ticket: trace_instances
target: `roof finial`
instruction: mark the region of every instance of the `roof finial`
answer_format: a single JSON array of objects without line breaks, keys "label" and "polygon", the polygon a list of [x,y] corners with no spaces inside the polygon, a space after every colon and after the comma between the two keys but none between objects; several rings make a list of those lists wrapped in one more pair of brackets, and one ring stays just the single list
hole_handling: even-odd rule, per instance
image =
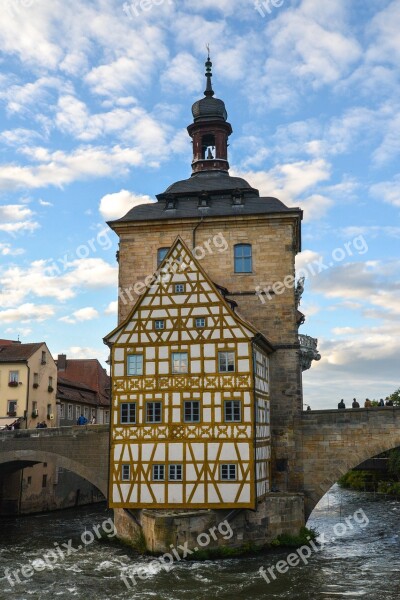
[{"label": "roof finial", "polygon": [[210,59],[210,48],[208,43],[206,46],[208,54],[207,60],[205,64],[206,70],[205,77],[206,75],[207,81],[206,89],[204,93],[206,97],[212,97],[214,96],[214,92],[212,88],[211,77],[212,79],[212,63]]}]

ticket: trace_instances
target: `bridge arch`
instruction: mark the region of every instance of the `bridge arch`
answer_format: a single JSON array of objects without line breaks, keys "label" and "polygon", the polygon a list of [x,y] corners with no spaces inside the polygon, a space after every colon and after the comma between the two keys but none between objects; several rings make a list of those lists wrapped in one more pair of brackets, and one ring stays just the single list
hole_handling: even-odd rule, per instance
[{"label": "bridge arch", "polygon": [[11,452],[0,452],[0,469],[3,464],[19,462],[35,464],[53,461],[59,466],[78,475],[93,485],[107,498],[107,481],[97,474],[91,469],[79,462],[63,455],[47,451],[35,450],[31,450],[15,450]]},{"label": "bridge arch", "polygon": [[311,414],[303,413],[301,425],[302,433],[302,458],[304,473],[305,515],[307,520],[318,502],[339,478],[351,469],[371,458],[381,453],[400,446],[400,408],[376,408],[367,410],[325,411],[311,411]]},{"label": "bridge arch", "polygon": [[9,431],[0,433],[0,465],[21,463],[21,468],[25,465],[54,461],[59,466],[78,475],[93,485],[107,498],[108,494],[109,437],[109,425],[92,425],[91,426],[51,428],[43,429]]}]

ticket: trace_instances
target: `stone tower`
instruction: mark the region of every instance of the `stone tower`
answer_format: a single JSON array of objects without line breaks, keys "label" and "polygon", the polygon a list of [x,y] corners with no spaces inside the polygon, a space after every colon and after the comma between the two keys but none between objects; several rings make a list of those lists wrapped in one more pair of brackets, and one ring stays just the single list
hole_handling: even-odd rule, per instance
[{"label": "stone tower", "polygon": [[[162,193],[157,195],[157,202],[134,207],[123,217],[108,224],[119,237],[119,325],[126,324],[133,308],[154,284],[158,267],[179,238],[200,262],[202,269],[226,303],[268,343],[272,351],[269,357],[271,432],[271,474],[273,491],[293,492],[302,491],[302,471],[296,467],[296,450],[298,443],[294,421],[302,410],[302,388],[301,375],[304,358],[297,330],[305,317],[297,310],[302,289],[295,282],[295,256],[301,249],[301,229],[302,211],[298,208],[289,208],[276,198],[262,196],[245,179],[229,176],[228,139],[232,132],[224,102],[215,97],[212,85],[211,62],[209,56],[206,63],[206,89],[203,97],[192,106],[193,122],[187,128],[193,143],[192,173],[189,178],[172,184]],[[214,239],[224,240],[224,250],[215,247]],[[112,344],[110,333],[105,342]]]}]

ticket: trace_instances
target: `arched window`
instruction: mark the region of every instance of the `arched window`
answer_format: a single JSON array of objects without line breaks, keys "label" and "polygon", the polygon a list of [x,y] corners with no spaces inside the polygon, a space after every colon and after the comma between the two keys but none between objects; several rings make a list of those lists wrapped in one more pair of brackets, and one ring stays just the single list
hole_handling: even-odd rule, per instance
[{"label": "arched window", "polygon": [[165,257],[168,252],[170,248],[168,247],[162,247],[157,250],[157,266],[159,266]]},{"label": "arched window", "polygon": [[235,273],[252,273],[252,248],[251,244],[237,244],[234,248],[234,267]]},{"label": "arched window", "polygon": [[202,158],[210,160],[215,158],[215,136],[212,134],[207,134],[202,136]]}]

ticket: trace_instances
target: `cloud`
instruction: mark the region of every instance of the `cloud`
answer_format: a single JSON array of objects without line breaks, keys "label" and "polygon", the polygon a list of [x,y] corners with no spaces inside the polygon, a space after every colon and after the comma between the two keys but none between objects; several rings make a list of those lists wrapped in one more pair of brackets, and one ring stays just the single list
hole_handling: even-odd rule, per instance
[{"label": "cloud", "polygon": [[117,146],[111,148],[86,146],[80,147],[69,153],[60,150],[53,152],[41,147],[25,148],[24,152],[30,159],[42,163],[37,166],[22,166],[10,164],[3,164],[0,168],[0,190],[35,189],[50,186],[62,186],[74,181],[127,173],[130,167],[137,166],[142,163],[142,157],[139,151],[132,148]]},{"label": "cloud", "polygon": [[137,195],[123,189],[118,192],[103,196],[100,201],[99,210],[105,220],[114,220],[122,217],[132,208],[141,204],[146,204],[155,202],[147,195]]},{"label": "cloud", "polygon": [[[105,363],[105,362],[109,357],[109,350],[104,346],[97,347],[83,346],[70,346],[67,350],[63,349],[62,351],[67,355],[67,358],[80,359],[93,359],[97,358],[101,362]],[[105,364],[102,366],[107,367],[107,365]]]},{"label": "cloud", "polygon": [[55,310],[53,306],[49,305],[35,305],[32,303],[25,303],[16,308],[12,308],[4,310],[0,310],[0,322],[5,323],[18,322],[27,323],[33,321],[42,322],[54,316]]},{"label": "cloud", "polygon": [[31,232],[39,228],[39,223],[32,220],[34,214],[33,211],[24,205],[16,204],[11,204],[9,205],[0,205],[0,230],[12,234],[27,232]]},{"label": "cloud", "polygon": [[324,215],[332,204],[332,200],[320,194],[311,194],[302,199],[302,195],[317,188],[318,184],[330,178],[330,165],[322,158],[309,161],[300,161],[278,165],[268,171],[249,171],[245,172],[233,170],[232,174],[248,180],[251,185],[259,190],[261,195],[276,197],[289,206],[304,206],[306,219],[319,219]]},{"label": "cloud", "polygon": [[28,267],[12,266],[0,270],[0,306],[7,307],[12,307],[21,303],[27,298],[35,297],[42,298],[53,298],[63,303],[85,291],[117,286],[117,268],[99,258],[85,258],[71,261],[64,265],[56,263],[52,260],[40,260],[32,262]]},{"label": "cloud", "polygon": [[391,181],[387,181],[378,183],[371,186],[370,191],[372,196],[396,207],[400,207],[400,174],[397,174]]},{"label": "cloud", "polygon": [[17,256],[22,254],[26,251],[25,250],[20,248],[12,248],[10,244],[8,243],[0,243],[0,255],[7,256]]},{"label": "cloud", "polygon": [[334,3],[322,3],[318,0],[303,0],[298,7],[276,11],[276,18],[267,20],[265,35],[268,42],[268,57],[264,62],[262,68],[255,71],[252,76],[249,90],[257,104],[291,111],[301,95],[309,95],[310,89],[317,90],[324,86],[335,84],[353,68],[362,55],[362,49],[354,36],[346,19],[346,2],[338,0]]},{"label": "cloud", "polygon": [[58,320],[71,324],[78,322],[86,321],[95,319],[99,317],[99,313],[95,308],[91,307],[86,307],[77,310],[73,312],[71,316],[62,317]]},{"label": "cloud", "polygon": [[161,82],[164,88],[171,92],[174,92],[180,94],[183,92],[198,93],[204,83],[201,70],[197,61],[191,53],[183,52],[176,55],[172,60],[168,68],[163,74],[161,78]]},{"label": "cloud", "polygon": [[118,312],[118,301],[111,301],[105,310],[104,313],[108,315],[116,315]]}]

